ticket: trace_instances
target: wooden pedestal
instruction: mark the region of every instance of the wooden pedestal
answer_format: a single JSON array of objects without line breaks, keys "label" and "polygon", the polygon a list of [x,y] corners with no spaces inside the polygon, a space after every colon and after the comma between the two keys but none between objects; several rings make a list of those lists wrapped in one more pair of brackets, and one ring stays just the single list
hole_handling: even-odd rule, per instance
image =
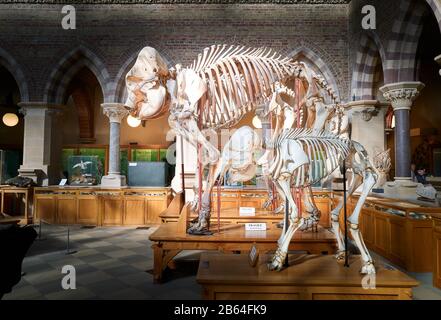
[{"label": "wooden pedestal", "polygon": [[420,285],[417,281],[397,270],[387,268],[381,265],[377,265],[377,274],[375,278],[375,287],[372,278],[358,274],[362,263],[357,255],[350,258],[350,268],[346,268],[332,256],[304,255],[290,255],[290,267],[280,272],[269,272],[266,265],[272,256],[267,255],[261,256],[257,268],[250,267],[247,255],[239,255],[212,253],[205,253],[201,257],[197,278],[197,282],[203,286],[203,298],[213,300],[356,300],[410,300],[412,296],[412,288]]},{"label": "wooden pedestal", "polygon": [[[244,226],[239,224],[223,225],[220,226],[220,232],[217,232],[218,227],[214,224],[211,228],[215,234],[208,236],[200,236],[190,235],[186,233],[188,225],[189,213],[188,206],[184,206],[182,210],[181,217],[178,223],[167,223],[160,226],[149,238],[153,243],[152,247],[154,256],[154,282],[161,282],[163,272],[167,266],[178,253],[184,250],[217,250],[223,252],[249,252],[254,244],[261,253],[277,250],[277,242],[281,234],[282,229],[272,228],[262,232],[246,232]],[[329,231],[319,226],[318,232],[297,232],[294,237],[291,243],[290,250],[304,251],[315,254],[327,253],[328,254],[334,254],[337,249],[336,240],[333,234]]]},{"label": "wooden pedestal", "polygon": [[432,214],[433,222],[433,276],[433,285],[441,289],[441,214]]}]

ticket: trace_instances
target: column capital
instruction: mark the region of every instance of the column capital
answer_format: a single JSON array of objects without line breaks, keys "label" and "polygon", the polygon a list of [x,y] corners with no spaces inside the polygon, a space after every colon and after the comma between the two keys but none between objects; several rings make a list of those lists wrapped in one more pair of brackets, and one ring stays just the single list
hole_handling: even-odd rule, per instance
[{"label": "column capital", "polygon": [[394,111],[401,110],[410,110],[414,101],[416,100],[425,86],[422,82],[402,82],[398,83],[387,84],[379,89],[383,94],[384,98],[389,102],[390,102],[394,110]]},{"label": "column capital", "polygon": [[17,104],[20,108],[19,112],[25,116],[26,116],[26,113],[30,110],[44,110],[49,112],[49,114],[58,114],[63,113],[66,107],[65,105],[55,104],[43,102],[21,102]]},{"label": "column capital", "polygon": [[342,105],[346,110],[351,111],[355,114],[361,114],[364,121],[369,122],[373,117],[378,115],[381,108],[388,108],[390,104],[381,102],[377,100],[360,100],[354,101]]},{"label": "column capital", "polygon": [[103,109],[103,113],[109,118],[110,122],[119,123],[129,114],[128,110],[124,107],[124,104],[120,103],[104,103],[100,105]]}]

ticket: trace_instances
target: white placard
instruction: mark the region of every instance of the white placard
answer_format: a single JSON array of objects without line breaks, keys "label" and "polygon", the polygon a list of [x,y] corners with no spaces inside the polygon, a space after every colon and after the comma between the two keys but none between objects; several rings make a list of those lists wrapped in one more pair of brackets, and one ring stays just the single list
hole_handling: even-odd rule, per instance
[{"label": "white placard", "polygon": [[59,186],[65,186],[67,182],[67,179],[62,179],[59,184]]},{"label": "white placard", "polygon": [[267,231],[245,231],[245,238],[250,239],[266,239],[267,237]]},{"label": "white placard", "polygon": [[134,163],[133,162],[129,163],[129,166],[132,167],[136,167],[137,165],[137,163]]},{"label": "white placard", "polygon": [[266,223],[246,223],[245,226],[245,230],[248,231],[265,231],[267,230],[267,226]]},{"label": "white placard", "polygon": [[250,217],[255,216],[255,208],[251,207],[240,207],[239,214],[242,217]]}]

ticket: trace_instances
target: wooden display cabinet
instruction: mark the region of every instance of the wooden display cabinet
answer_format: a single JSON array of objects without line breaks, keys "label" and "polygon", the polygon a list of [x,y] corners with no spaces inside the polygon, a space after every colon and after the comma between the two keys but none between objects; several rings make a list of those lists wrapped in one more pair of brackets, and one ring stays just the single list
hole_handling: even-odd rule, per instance
[{"label": "wooden display cabinet", "polygon": [[0,217],[2,218],[6,217],[7,218],[15,219],[21,223],[28,224],[33,222],[32,206],[33,208],[33,188],[22,188],[11,186],[3,185],[5,186],[0,186]]},{"label": "wooden display cabinet", "polygon": [[[272,214],[272,207],[266,210],[262,208],[267,198],[267,191],[263,189],[249,188],[221,188],[221,213],[220,218],[222,224],[233,224],[251,222],[256,222],[256,219],[248,219],[238,216],[239,209],[242,207],[251,207],[256,209],[256,216],[272,225],[278,224],[283,219],[283,214]],[[314,190],[314,196],[316,204],[321,213],[320,225],[325,228],[331,228],[330,217],[331,199],[332,193],[328,191]],[[168,210],[160,215],[163,223],[177,222],[179,218],[179,210]],[[212,202],[212,207],[211,218],[213,222],[217,222],[217,207],[218,195],[217,187],[215,187],[211,198]],[[192,218],[197,217],[194,214]]]},{"label": "wooden display cabinet", "polygon": [[433,285],[436,287],[441,289],[441,213],[432,213],[433,223],[433,278]]},{"label": "wooden display cabinet", "polygon": [[166,210],[171,200],[171,192],[170,188],[130,188],[114,189],[88,188],[60,187],[35,188],[34,196],[35,200],[35,214],[36,218],[51,224],[72,224],[106,226],[136,226],[160,224],[161,220],[159,216],[162,211]]},{"label": "wooden display cabinet", "polygon": [[81,225],[100,225],[99,216],[99,203],[98,196],[95,192],[91,191],[84,191],[80,190],[77,195],[77,209],[78,207],[77,215],[77,223]]},{"label": "wooden display cabinet", "polygon": [[[411,272],[432,272],[432,227],[431,212],[441,211],[441,208],[430,208],[410,203],[400,200],[376,198],[369,197],[366,201],[360,216],[360,229],[367,247],[387,259]],[[358,200],[358,196],[352,196],[347,202],[348,217],[352,213]],[[334,208],[342,195],[336,195],[332,202]],[[343,229],[344,214],[342,209],[340,216],[340,224]]]}]

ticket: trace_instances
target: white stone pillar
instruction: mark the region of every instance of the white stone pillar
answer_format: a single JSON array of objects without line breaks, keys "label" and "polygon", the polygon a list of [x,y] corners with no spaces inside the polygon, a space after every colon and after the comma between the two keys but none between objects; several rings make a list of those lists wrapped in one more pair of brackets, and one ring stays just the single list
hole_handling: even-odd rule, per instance
[{"label": "white stone pillar", "polygon": [[122,187],[127,185],[126,181],[126,177],[120,174],[120,131],[121,121],[128,115],[128,111],[125,109],[123,104],[117,103],[102,103],[103,112],[109,119],[110,123],[109,146],[109,171],[107,176],[102,177],[101,186],[106,188],[110,187],[115,188]]},{"label": "white stone pillar", "polygon": [[388,106],[388,104],[381,103],[376,100],[362,100],[348,103],[346,107],[352,114],[352,130],[351,139],[361,143],[366,149],[371,160],[375,157],[376,153],[385,151],[386,146],[385,123],[385,118]]},{"label": "white stone pillar", "polygon": [[40,186],[46,186],[59,183],[61,174],[61,158],[62,136],[59,130],[59,122],[57,118],[62,112],[64,107],[60,105],[55,105],[39,102],[19,103],[20,111],[24,116],[25,125],[24,130],[23,157],[23,162],[19,170],[19,175],[31,178]]},{"label": "white stone pillar", "polygon": [[193,188],[195,185],[195,181],[197,166],[197,152],[196,148],[187,141],[181,137],[182,136],[177,135],[176,140],[176,160],[175,175],[173,179],[171,184],[172,188],[175,192],[182,192],[182,157],[184,162],[184,167],[185,175],[184,173],[185,183],[185,198],[187,202],[194,200],[194,193]]},{"label": "white stone pillar", "polygon": [[395,128],[395,181],[406,183],[411,181],[411,156],[410,133],[410,111],[413,103],[417,98],[424,87],[424,84],[420,82],[402,82],[385,85],[380,89],[387,101],[390,102],[394,110],[396,127]]}]

